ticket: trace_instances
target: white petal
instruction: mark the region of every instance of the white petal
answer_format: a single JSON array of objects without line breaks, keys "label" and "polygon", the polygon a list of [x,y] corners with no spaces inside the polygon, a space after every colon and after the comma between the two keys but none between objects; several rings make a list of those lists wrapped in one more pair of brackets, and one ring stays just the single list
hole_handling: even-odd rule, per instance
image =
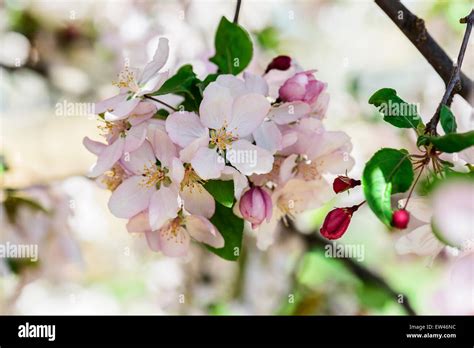
[{"label": "white petal", "polygon": [[273,154],[282,148],[283,137],[279,129],[275,123],[271,121],[264,121],[253,133],[253,137],[256,142],[257,146],[267,150]]},{"label": "white petal", "polygon": [[190,242],[190,238],[189,234],[183,227],[179,227],[174,230],[166,226],[159,231],[159,244],[160,248],[164,255],[171,257],[182,257],[187,255],[189,248]]},{"label": "white petal", "polygon": [[244,75],[245,85],[246,89],[248,93],[255,93],[260,94],[264,96],[268,96],[268,86],[265,80],[265,79],[258,75],[253,74],[246,72],[244,72],[243,77]]},{"label": "white petal", "polygon": [[214,214],[215,210],[215,202],[213,197],[201,184],[197,184],[192,187],[184,186],[180,193],[181,199],[182,197],[184,203],[184,207],[190,214],[203,216],[207,218],[211,218]]},{"label": "white petal", "polygon": [[148,208],[150,198],[154,191],[154,190],[144,186],[143,183],[143,178],[140,176],[132,176],[124,181],[112,194],[108,203],[108,206],[110,210],[116,217],[128,219]]},{"label": "white petal", "polygon": [[200,115],[202,124],[208,128],[219,129],[227,122],[228,123],[232,114],[232,107],[233,99],[228,89],[219,85],[215,82],[212,82],[205,90],[203,99],[200,106]]},{"label": "white petal", "polygon": [[157,108],[154,103],[142,101],[135,108],[131,113],[128,120],[132,126],[138,125],[139,124],[153,117],[157,109]]},{"label": "white petal", "polygon": [[180,185],[180,184],[184,177],[185,172],[184,167],[181,161],[177,158],[173,158],[172,161],[170,171],[170,177],[174,185]]},{"label": "white petal", "polygon": [[116,106],[114,110],[109,112],[106,112],[104,117],[106,121],[115,121],[124,119],[128,117],[132,112],[141,100],[138,98],[130,98],[132,99],[121,102],[117,105]]},{"label": "white petal", "polygon": [[118,104],[125,101],[127,97],[127,93],[121,93],[115,96],[94,104],[94,112],[95,114],[99,114],[115,109]]},{"label": "white petal", "polygon": [[275,123],[280,124],[287,124],[296,121],[306,115],[310,113],[310,108],[308,104],[303,102],[293,102],[289,103],[285,103],[277,107],[272,107],[268,115]]},{"label": "white petal", "polygon": [[147,81],[141,88],[137,96],[141,96],[155,92],[160,89],[163,84],[165,83],[168,78],[169,74],[168,72],[162,72],[164,73],[159,73],[154,76]]},{"label": "white petal", "polygon": [[402,254],[413,253],[422,256],[436,256],[440,252],[444,245],[438,240],[432,232],[430,225],[427,224],[419,227],[403,236],[396,242],[395,247],[397,253]]},{"label": "white petal", "polygon": [[166,187],[162,185],[160,189],[155,191],[151,197],[150,201],[149,210],[149,220],[152,230],[156,230],[161,228],[168,220],[176,217],[177,213],[180,208],[177,191],[171,187]]},{"label": "white petal", "polygon": [[145,141],[138,149],[130,153],[125,153],[120,163],[128,170],[133,173],[138,175],[144,172],[144,169],[149,167],[155,165],[156,161],[155,155],[153,151],[152,147],[148,141]]},{"label": "white petal", "polygon": [[125,143],[124,137],[119,136],[116,141],[104,148],[98,156],[97,163],[94,165],[89,174],[90,177],[96,177],[102,174],[106,171],[110,169],[120,158],[122,156]]},{"label": "white petal", "polygon": [[169,115],[166,120],[166,130],[173,142],[184,148],[190,144],[195,140],[199,138],[207,136],[209,132],[207,128],[203,126],[199,118],[195,113],[189,112],[176,112]]},{"label": "white petal", "polygon": [[203,147],[200,147],[196,152],[191,162],[192,166],[196,172],[202,179],[206,180],[219,178],[220,175],[225,166],[225,160],[221,156],[217,154],[216,150]]},{"label": "white petal", "polygon": [[143,143],[145,140],[146,135],[147,131],[147,127],[146,123],[142,123],[135,126],[132,126],[126,133],[125,141],[124,152],[130,152],[134,151],[140,147]]},{"label": "white petal", "polygon": [[235,99],[232,106],[232,117],[227,129],[240,137],[244,137],[250,134],[262,123],[270,108],[270,104],[264,96],[256,94],[246,94]]},{"label": "white petal", "polygon": [[230,166],[226,166],[223,171],[222,174],[221,179],[224,180],[233,180],[234,182],[234,197],[238,200],[240,197],[242,193],[248,186],[248,181],[247,177],[234,168]]},{"label": "white petal", "polygon": [[87,150],[96,155],[98,155],[108,146],[105,144],[100,142],[94,141],[87,137],[86,136],[83,140],[83,144],[87,149]]},{"label": "white petal", "polygon": [[195,140],[192,142],[187,146],[180,151],[180,158],[183,163],[190,163],[193,158],[198,150],[201,148],[207,148],[209,143],[209,137],[207,134],[206,136]]},{"label": "white petal", "polygon": [[215,82],[221,86],[221,87],[225,87],[233,98],[235,98],[241,95],[248,93],[247,89],[244,82],[240,79],[230,74],[222,74],[224,75],[219,75]]},{"label": "white petal", "polygon": [[167,133],[157,128],[154,132],[152,139],[150,139],[154,151],[156,156],[165,167],[170,167],[172,163],[173,158],[176,158],[178,155],[176,147],[171,140],[167,134]]},{"label": "white petal", "polygon": [[140,84],[143,84],[149,81],[152,77],[158,73],[160,69],[164,66],[168,58],[169,54],[169,46],[168,39],[164,38],[160,38],[158,45],[153,57],[152,61],[148,63],[144,68],[142,74],[140,78]]},{"label": "white petal", "polygon": [[252,144],[246,140],[238,140],[233,143],[231,149],[227,151],[226,156],[227,160],[239,170],[243,175],[262,174],[269,173],[272,169],[274,158],[272,154],[268,151]]}]

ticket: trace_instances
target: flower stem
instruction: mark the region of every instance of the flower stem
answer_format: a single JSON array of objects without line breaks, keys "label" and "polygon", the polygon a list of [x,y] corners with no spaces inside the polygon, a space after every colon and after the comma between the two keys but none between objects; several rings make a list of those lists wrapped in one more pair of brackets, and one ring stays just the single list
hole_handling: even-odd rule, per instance
[{"label": "flower stem", "polygon": [[152,100],[161,104],[167,107],[176,112],[179,111],[179,110],[174,107],[163,101],[148,95],[144,95],[144,99],[145,98]]},{"label": "flower stem", "polygon": [[403,209],[404,210],[405,210],[407,206],[413,192],[415,187],[417,184],[425,167],[425,165],[424,164],[421,168],[417,177],[415,180],[415,181],[411,188],[408,196],[404,206]]}]

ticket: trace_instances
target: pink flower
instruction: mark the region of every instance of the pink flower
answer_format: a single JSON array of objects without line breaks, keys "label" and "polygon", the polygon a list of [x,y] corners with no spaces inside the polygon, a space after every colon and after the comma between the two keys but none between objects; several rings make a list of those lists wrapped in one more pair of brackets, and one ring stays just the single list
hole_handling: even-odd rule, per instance
[{"label": "pink flower", "polygon": [[158,90],[168,78],[168,72],[158,73],[165,64],[168,58],[169,51],[168,40],[165,38],[160,38],[159,43],[152,60],[144,68],[141,73],[134,69],[126,67],[119,75],[119,81],[115,83],[120,89],[120,94],[95,104],[95,113],[100,114],[105,112],[105,121],[115,121],[125,119],[134,110],[145,94],[148,94]]},{"label": "pink flower", "polygon": [[243,194],[240,200],[239,207],[241,213],[243,218],[251,223],[254,229],[258,226],[265,220],[269,222],[272,215],[272,201],[270,196],[266,189],[258,186],[253,186],[247,191]]},{"label": "pink flower", "polygon": [[342,237],[346,231],[349,226],[353,214],[358,208],[358,206],[354,206],[352,207],[340,208],[336,208],[328,213],[320,230],[321,235],[327,239],[332,240],[338,239]]},{"label": "pink flower", "polygon": [[111,212],[116,216],[122,218],[129,218],[145,210],[149,211],[150,226],[154,229],[158,229],[168,220],[176,217],[180,208],[179,193],[181,182],[184,176],[184,167],[177,157],[177,152],[174,145],[163,131],[156,129],[150,141],[145,141],[140,148],[121,159],[120,163],[131,175],[118,186],[112,194],[108,205]]},{"label": "pink flower", "polygon": [[291,65],[291,61],[292,61],[291,57],[283,55],[281,55],[276,57],[270,62],[265,71],[265,73],[267,73],[271,70],[275,69],[278,70],[282,70],[284,71],[289,69]]},{"label": "pink flower", "polygon": [[107,132],[105,135],[108,145],[92,140],[86,136],[83,140],[84,146],[92,153],[98,156],[97,162],[92,168],[89,174],[90,177],[97,177],[113,167],[116,162],[126,153],[132,152],[139,148],[145,140],[148,126],[147,122],[143,122],[149,119],[154,115],[156,108],[152,103],[144,102],[140,102],[131,113],[128,121],[122,120],[114,122],[105,121],[105,126],[103,127]]},{"label": "pink flower", "polygon": [[186,256],[189,249],[191,238],[195,240],[209,245],[215,248],[222,248],[224,245],[224,240],[222,236],[213,224],[203,216],[195,215],[178,216],[165,221],[161,228],[156,230],[152,230],[149,224],[148,212],[141,212],[131,218],[127,224],[127,230],[132,233],[145,233],[146,239],[151,250],[160,251],[167,256],[174,257],[179,257]]},{"label": "pink flower", "polygon": [[306,118],[301,120],[299,124],[285,129],[283,135],[294,134],[297,140],[291,145],[282,150],[280,154],[289,156],[281,163],[280,174],[280,182],[284,182],[292,178],[299,178],[307,181],[317,179],[324,173],[329,173],[336,174],[350,170],[354,164],[353,158],[349,156],[352,146],[350,139],[346,133],[337,131],[325,131],[320,120],[313,118]]},{"label": "pink flower", "polygon": [[311,104],[315,102],[319,96],[325,89],[327,85],[324,83],[316,79],[313,74],[314,71],[306,71],[297,73],[292,77],[287,80],[279,89],[279,96],[281,100],[286,102],[301,101]]},{"label": "pink flower", "polygon": [[[231,163],[238,171],[245,175],[268,173],[272,169],[273,159],[272,153],[252,143],[246,138],[261,125],[271,106],[262,93],[264,93],[265,85],[262,79],[247,76],[245,82],[231,75],[221,75],[205,89],[203,101],[200,106],[200,117],[193,113],[185,112],[177,112],[169,115],[166,121],[166,129],[171,139],[182,148],[181,159],[185,162],[189,162],[200,177],[206,180],[220,177],[227,163]],[[259,91],[259,93],[249,92],[249,90]]]}]

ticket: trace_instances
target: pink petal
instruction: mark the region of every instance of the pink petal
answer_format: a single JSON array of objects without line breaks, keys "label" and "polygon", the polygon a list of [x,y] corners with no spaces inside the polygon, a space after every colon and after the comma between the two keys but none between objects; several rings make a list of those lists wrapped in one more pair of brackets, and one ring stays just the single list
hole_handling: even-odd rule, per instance
[{"label": "pink petal", "polygon": [[126,133],[125,141],[124,152],[130,152],[134,151],[140,147],[143,143],[145,140],[146,135],[147,131],[147,127],[146,123],[142,123],[135,126],[132,126]]},{"label": "pink petal", "polygon": [[233,180],[234,182],[234,197],[238,200],[240,197],[242,193],[248,186],[248,180],[246,176],[241,174],[239,171],[234,168],[230,166],[226,166],[223,171],[220,179],[223,180]]},{"label": "pink petal", "polygon": [[132,176],[124,181],[112,194],[108,203],[108,206],[110,210],[116,217],[128,219],[148,208],[149,202],[154,190],[153,188],[150,188],[143,185],[143,177],[139,176]]},{"label": "pink petal", "polygon": [[224,247],[225,241],[220,233],[210,221],[203,217],[195,215],[191,215],[186,217],[186,228],[189,233],[196,241],[204,243],[209,245],[215,248],[220,248]]},{"label": "pink petal", "polygon": [[184,208],[191,214],[196,215],[200,215],[209,218],[213,216],[215,211],[215,202],[213,197],[201,184],[197,184],[192,187],[186,186],[180,191],[180,195],[183,200]]},{"label": "pink petal", "polygon": [[217,153],[215,149],[211,149],[203,147],[200,147],[196,152],[191,162],[192,166],[196,172],[201,178],[205,180],[218,178],[225,166],[225,162],[223,158]]},{"label": "pink petal", "polygon": [[162,185],[160,189],[155,191],[152,195],[150,200],[149,211],[149,220],[152,230],[156,230],[161,228],[168,220],[176,217],[180,206],[178,199],[178,194],[175,189]]},{"label": "pink petal", "polygon": [[267,150],[273,154],[282,148],[282,142],[283,138],[281,133],[279,129],[275,123],[271,121],[265,121],[253,132],[253,136],[256,142],[257,146]]},{"label": "pink petal", "polygon": [[83,140],[83,144],[87,149],[87,150],[96,155],[98,155],[108,146],[105,144],[100,142],[94,141],[87,137],[86,136]]},{"label": "pink petal", "polygon": [[171,257],[182,257],[187,255],[189,248],[190,242],[190,238],[189,234],[183,227],[179,227],[174,230],[171,229],[169,225],[168,225],[158,231],[159,235],[159,244],[160,248],[164,255]]},{"label": "pink petal", "polygon": [[208,128],[219,129],[231,118],[233,100],[228,89],[219,85],[215,82],[212,82],[205,90],[203,99],[200,106],[199,112],[202,124]]},{"label": "pink petal", "polygon": [[183,163],[190,163],[193,158],[198,150],[203,147],[207,149],[209,142],[209,137],[207,134],[206,136],[195,140],[192,142],[187,146],[180,151],[180,158]]},{"label": "pink petal", "polygon": [[176,147],[171,140],[167,134],[167,133],[159,129],[156,129],[153,134],[150,140],[154,151],[156,156],[165,167],[170,167],[173,159],[178,156]]},{"label": "pink petal", "polygon": [[309,105],[304,102],[296,101],[298,102],[285,103],[277,107],[271,109],[268,115],[276,124],[286,124],[297,121],[297,120],[310,113],[311,110]]},{"label": "pink petal", "polygon": [[156,105],[150,102],[147,102],[141,101],[135,108],[132,112],[128,120],[132,126],[138,125],[139,124],[153,117],[157,109]]},{"label": "pink petal", "polygon": [[113,111],[107,112],[105,114],[105,120],[107,121],[111,121],[111,122],[124,119],[128,117],[131,112],[133,111],[140,101],[140,99],[138,98],[131,98],[131,99],[121,102],[117,105]]},{"label": "pink petal", "polygon": [[96,103],[94,105],[94,112],[95,114],[99,114],[115,109],[118,104],[125,101],[127,97],[127,93],[120,93],[120,94]]},{"label": "pink petal", "polygon": [[230,131],[234,134],[236,134],[240,137],[244,137],[250,134],[262,123],[270,108],[270,104],[264,96],[256,94],[246,94],[235,99],[232,108],[232,118],[227,128]]},{"label": "pink petal", "polygon": [[143,233],[151,230],[149,223],[148,213],[144,211],[134,216],[130,219],[126,225],[127,231],[130,233]]},{"label": "pink petal", "polygon": [[173,113],[167,117],[166,122],[166,130],[173,142],[184,148],[193,142],[195,140],[206,136],[210,133],[207,128],[203,126],[199,118],[195,113],[182,111],[184,112],[177,112]]},{"label": "pink petal", "polygon": [[120,158],[122,156],[125,143],[124,137],[119,136],[113,143],[105,147],[98,156],[97,163],[94,165],[89,174],[90,177],[96,177],[102,174],[106,171],[110,169]]},{"label": "pink petal", "polygon": [[160,244],[159,237],[159,231],[152,231],[150,230],[145,232],[146,240],[148,245],[150,249],[156,252],[160,251],[160,249],[159,242]]},{"label": "pink petal", "polygon": [[164,73],[159,73],[154,76],[147,81],[141,88],[139,93],[137,93],[137,96],[141,96],[155,92],[160,89],[163,84],[165,83],[168,78],[169,74],[168,72],[162,72]]},{"label": "pink petal", "polygon": [[184,177],[184,167],[181,161],[177,158],[173,158],[170,170],[170,179],[172,180],[173,184],[178,185],[180,184]]},{"label": "pink petal", "polygon": [[246,87],[247,92],[252,93],[260,94],[265,96],[269,95],[268,94],[269,89],[265,79],[258,75],[256,75],[246,72],[244,72],[245,87]]},{"label": "pink petal", "polygon": [[130,153],[126,153],[121,160],[121,164],[129,171],[135,174],[139,175],[144,172],[144,169],[149,167],[155,165],[156,159],[152,147],[148,141],[144,141],[142,145],[136,150]]},{"label": "pink petal", "polygon": [[252,144],[246,140],[238,140],[233,143],[231,149],[227,151],[226,156],[227,160],[243,174],[245,175],[260,174],[266,174],[272,170],[274,158],[272,154],[268,151]]}]

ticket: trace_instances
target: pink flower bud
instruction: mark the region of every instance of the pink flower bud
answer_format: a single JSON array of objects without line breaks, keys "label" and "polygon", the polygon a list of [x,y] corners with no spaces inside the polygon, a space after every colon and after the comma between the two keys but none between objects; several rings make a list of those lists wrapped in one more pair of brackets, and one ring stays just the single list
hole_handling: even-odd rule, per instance
[{"label": "pink flower bud", "polygon": [[265,219],[268,223],[272,215],[272,202],[271,198],[269,194],[264,188],[258,186],[254,186],[243,194],[240,200],[239,208],[242,215],[244,219],[252,223],[252,228],[257,228]]},{"label": "pink flower bud", "polygon": [[304,72],[297,73],[286,81],[279,89],[279,97],[282,101],[287,102],[302,101],[311,104],[316,101],[319,96],[324,90],[326,88],[326,84],[316,79],[313,74],[313,70]]},{"label": "pink flower bud", "polygon": [[346,176],[339,176],[334,180],[333,185],[333,189],[336,194],[348,190],[357,186],[361,184],[361,180],[355,180]]},{"label": "pink flower bud", "polygon": [[265,71],[265,73],[267,73],[271,70],[275,69],[284,71],[289,69],[291,65],[291,59],[289,56],[281,55],[274,58],[267,67]]},{"label": "pink flower bud", "polygon": [[404,229],[406,228],[408,224],[410,219],[410,215],[409,212],[404,209],[401,209],[394,212],[392,218],[392,226],[399,229]]},{"label": "pink flower bud", "polygon": [[350,223],[353,213],[358,209],[360,205],[355,205],[355,206],[343,208],[337,208],[328,213],[320,230],[321,235],[327,239],[333,240],[338,239],[342,237],[346,231]]}]

